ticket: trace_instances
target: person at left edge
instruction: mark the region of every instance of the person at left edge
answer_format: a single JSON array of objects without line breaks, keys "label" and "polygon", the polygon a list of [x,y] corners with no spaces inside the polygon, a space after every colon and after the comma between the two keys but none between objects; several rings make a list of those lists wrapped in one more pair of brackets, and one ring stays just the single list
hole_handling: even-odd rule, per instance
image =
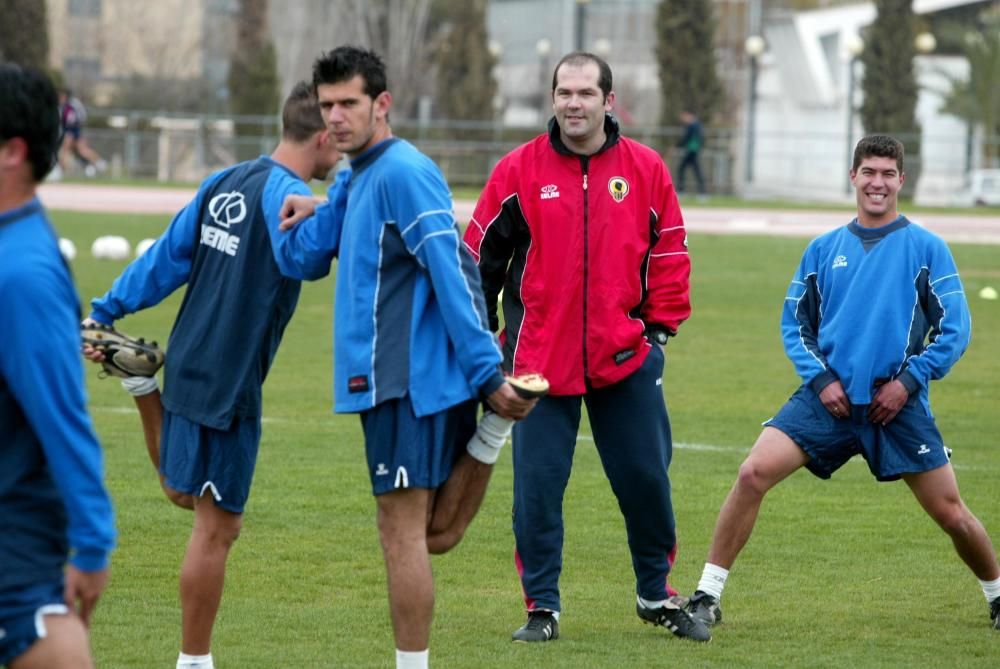
[{"label": "person at left edge", "polygon": [[7,63],[0,64],[0,226],[0,300],[6,317],[4,346],[0,348],[0,665],[16,669],[88,669],[93,667],[87,629],[96,604],[107,584],[109,559],[115,542],[113,506],[103,481],[102,452],[88,414],[79,352],[79,303],[70,273],[60,254],[57,238],[35,191],[52,167],[59,147],[59,121],[56,92],[47,77],[34,70]]},{"label": "person at left edge", "polygon": [[[271,155],[244,162],[211,175],[154,245],[126,268],[105,295],[92,301],[91,320],[110,325],[126,315],[157,304],[183,284],[188,286],[169,340],[162,399],[154,378],[132,377],[122,382],[136,398],[151,460],[158,466],[165,493],[174,504],[194,510],[194,525],[181,572],[182,641],[176,669],[212,669],[210,645],[214,623],[221,602],[227,557],[240,531],[260,441],[262,385],[299,297],[301,282],[327,276],[339,234],[339,220],[312,220],[289,234],[278,232],[279,209],[286,195],[311,193],[305,180],[325,177],[341,157],[325,127],[311,85],[300,81],[284,103],[282,139]],[[103,355],[87,346],[83,354],[97,363]]]}]

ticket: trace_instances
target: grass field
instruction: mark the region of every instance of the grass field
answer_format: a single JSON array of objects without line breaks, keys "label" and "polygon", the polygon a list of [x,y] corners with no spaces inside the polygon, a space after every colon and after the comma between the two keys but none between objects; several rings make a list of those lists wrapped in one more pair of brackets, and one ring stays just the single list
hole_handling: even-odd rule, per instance
[{"label": "grass field", "polygon": [[[800,471],[769,495],[753,537],[734,569],[723,602],[726,620],[708,646],[676,640],[663,630],[640,624],[634,613],[634,587],[623,524],[584,423],[565,505],[567,526],[560,641],[516,646],[508,635],[523,622],[523,605],[512,559],[510,454],[503,452],[484,506],[461,546],[434,561],[438,595],[430,658],[435,667],[819,667],[996,667],[1000,634],[989,630],[985,604],[977,582],[956,557],[945,535],[920,511],[903,483],[877,485],[857,458],[826,483]],[[233,551],[213,648],[219,669],[393,667],[393,647],[380,554],[358,420],[331,414],[331,279],[307,285],[266,385],[263,443],[242,537]],[[671,473],[681,549],[672,581],[688,594],[698,580],[717,511],[760,425],[798,385],[778,339],[778,316],[787,283],[807,240],[691,235],[694,316],[669,345],[665,387],[676,445]],[[93,642],[98,666],[110,669],[172,667],[179,647],[178,572],[190,527],[190,516],[163,499],[145,454],[132,401],[113,380],[98,380],[96,368],[87,367],[92,414],[106,451],[108,482],[115,500],[120,534],[109,588],[93,622]],[[975,333],[970,349],[948,378],[933,386],[932,399],[968,504],[1000,540],[1000,456],[997,452],[1000,304],[975,297],[983,285],[1000,286],[1000,254],[995,246],[953,246],[973,311]],[[124,264],[90,260],[89,243],[100,234],[123,234],[133,243],[161,232],[167,217],[101,216],[53,212],[59,233],[74,240],[81,252],[72,267],[84,302],[105,290]],[[158,307],[122,320],[122,330],[165,341],[179,302],[179,293]]]}]

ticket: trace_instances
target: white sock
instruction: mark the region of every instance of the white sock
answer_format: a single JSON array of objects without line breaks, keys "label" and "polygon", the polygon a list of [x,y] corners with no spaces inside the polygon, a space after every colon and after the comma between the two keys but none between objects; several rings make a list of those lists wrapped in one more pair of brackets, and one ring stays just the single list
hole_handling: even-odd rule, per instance
[{"label": "white sock", "polygon": [[477,426],[476,431],[466,447],[472,457],[486,464],[494,464],[499,456],[500,451],[512,429],[513,421],[501,417],[496,413],[489,411],[484,413]]},{"label": "white sock", "polygon": [[147,377],[135,376],[121,379],[122,387],[134,396],[141,396],[146,395],[158,390],[158,385],[155,377]]},{"label": "white sock", "polygon": [[988,602],[991,602],[999,597],[1000,597],[1000,578],[992,581],[979,580],[981,587]]},{"label": "white sock", "polygon": [[706,562],[702,576],[696,589],[702,591],[712,596],[717,600],[721,600],[722,593],[730,570]]},{"label": "white sock", "polygon": [[214,669],[214,666],[211,653],[204,655],[188,655],[182,652],[180,652],[175,669]]},{"label": "white sock", "polygon": [[428,669],[428,664],[429,648],[422,651],[403,651],[396,649],[396,665],[397,669]]},{"label": "white sock", "polygon": [[637,595],[637,600],[644,608],[651,609],[656,609],[670,605],[671,608],[676,608],[676,605],[670,603],[670,599],[658,600],[648,600]]}]

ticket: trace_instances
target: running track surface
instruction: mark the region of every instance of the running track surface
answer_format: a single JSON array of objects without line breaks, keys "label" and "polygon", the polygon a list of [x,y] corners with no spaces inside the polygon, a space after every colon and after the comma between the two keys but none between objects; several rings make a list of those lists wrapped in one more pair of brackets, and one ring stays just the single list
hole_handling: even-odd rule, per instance
[{"label": "running track surface", "polygon": [[[686,227],[692,233],[770,235],[811,238],[848,222],[853,215],[853,210],[846,206],[840,211],[809,211],[699,207],[685,207],[684,214]],[[46,183],[39,187],[40,199],[49,209],[89,212],[175,214],[194,196],[195,189],[124,187],[106,185]],[[953,214],[920,214],[909,217],[951,242],[1000,244],[1000,217]],[[475,202],[461,200],[455,202],[456,217],[462,225],[470,220]]]}]

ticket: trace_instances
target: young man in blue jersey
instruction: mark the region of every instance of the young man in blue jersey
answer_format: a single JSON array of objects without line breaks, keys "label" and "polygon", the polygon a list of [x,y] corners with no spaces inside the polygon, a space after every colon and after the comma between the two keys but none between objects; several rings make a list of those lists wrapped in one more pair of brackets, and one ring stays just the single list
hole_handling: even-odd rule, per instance
[{"label": "young man in blue jersey", "polygon": [[1000,573],[996,553],[983,526],[962,501],[949,455],[929,407],[928,382],[942,378],[965,351],[971,336],[971,322],[962,284],[948,247],[940,238],[897,213],[897,195],[903,183],[903,145],[891,136],[874,135],[863,138],[855,148],[851,177],[856,191],[857,219],[810,242],[788,291],[782,318],[783,345],[803,383],[778,414],[764,423],[765,427],[739,471],[737,480],[720,510],[703,575],[689,604],[690,613],[710,625],[723,620],[719,603],[729,570],[750,536],[764,496],[775,485],[803,466],[824,480],[856,454],[862,454],[877,481],[904,480],[924,510],[948,533],[960,557],[978,578],[987,601],[993,629],[1000,629]]},{"label": "young man in blue jersey", "polygon": [[[338,149],[351,157],[351,171],[338,176],[337,184],[347,190],[346,203],[331,202],[316,208],[316,218],[344,218],[339,250],[335,311],[335,410],[360,414],[377,513],[377,522],[388,578],[389,599],[398,668],[426,668],[434,594],[429,554],[443,553],[457,544],[481,504],[494,463],[514,420],[524,417],[537,400],[522,398],[500,372],[501,356],[485,320],[485,305],[474,262],[462,245],[447,184],[435,164],[407,142],[394,137],[387,121],[392,99],[387,87],[384,63],[375,53],[354,47],[338,47],[314,62],[313,79],[323,114]],[[313,213],[311,198],[295,198],[285,205],[288,212]],[[492,409],[476,427],[478,400],[485,399]]]},{"label": "young man in blue jersey", "polygon": [[[181,570],[182,644],[177,669],[212,669],[211,634],[221,601],[226,561],[231,547],[239,535],[261,436],[261,388],[299,296],[301,281],[321,278],[329,272],[339,222],[331,219],[313,220],[290,233],[278,232],[280,206],[288,194],[309,194],[308,179],[325,177],[340,158],[321,117],[312,88],[304,82],[297,85],[284,104],[282,139],[272,154],[215,173],[204,182],[195,197],[175,218],[154,245],[126,268],[105,295],[92,301],[91,320],[109,325],[128,314],[157,304],[182,285],[188,286],[169,340],[162,401],[154,379],[135,377],[122,382],[136,397],[152,461],[158,465],[164,490],[175,504],[194,509],[194,525]],[[102,353],[88,348],[84,351],[94,362],[104,359]]]},{"label": "young man in blue jersey", "polygon": [[93,666],[86,630],[96,604],[107,583],[109,558],[115,539],[112,505],[103,483],[102,453],[87,412],[79,350],[79,303],[70,273],[59,251],[58,240],[37,197],[36,187],[54,165],[60,134],[56,93],[47,76],[6,62],[0,65],[0,228],[0,300],[6,316],[5,344],[0,350],[0,618],[0,665],[16,669],[86,669]]}]

